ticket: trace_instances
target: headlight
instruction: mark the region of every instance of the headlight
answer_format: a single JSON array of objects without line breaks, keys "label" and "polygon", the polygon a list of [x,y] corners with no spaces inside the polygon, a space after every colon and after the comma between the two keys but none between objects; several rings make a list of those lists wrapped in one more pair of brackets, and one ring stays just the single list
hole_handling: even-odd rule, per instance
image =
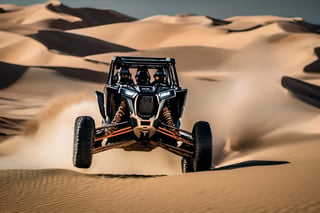
[{"label": "headlight", "polygon": [[164,91],[159,93],[159,97],[160,99],[164,99],[170,97],[170,96],[174,96],[174,91],[172,90],[166,90],[168,91]]},{"label": "headlight", "polygon": [[133,91],[125,89],[123,89],[123,93],[121,93],[130,98],[134,98],[135,97],[137,93]]}]

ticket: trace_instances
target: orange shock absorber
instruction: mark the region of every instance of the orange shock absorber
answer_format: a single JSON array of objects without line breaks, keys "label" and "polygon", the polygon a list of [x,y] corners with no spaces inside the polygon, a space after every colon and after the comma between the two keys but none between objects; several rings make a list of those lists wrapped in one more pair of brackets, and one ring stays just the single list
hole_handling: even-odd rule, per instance
[{"label": "orange shock absorber", "polygon": [[[120,104],[116,113],[115,114],[115,115],[111,123],[111,124],[115,124],[120,123],[122,119],[125,115],[126,107],[127,109],[127,104],[126,100],[122,100],[120,103]],[[107,132],[109,134],[110,134],[117,128],[115,127],[110,127]]]},{"label": "orange shock absorber", "polygon": [[122,118],[125,114],[125,112],[127,105],[126,100],[122,100],[120,103],[120,106],[119,106],[117,111],[111,123],[113,124],[120,123],[122,119]]},{"label": "orange shock absorber", "polygon": [[167,106],[164,106],[162,110],[163,111],[163,115],[168,125],[173,126],[171,127],[175,127],[175,125],[172,118],[171,113]]}]

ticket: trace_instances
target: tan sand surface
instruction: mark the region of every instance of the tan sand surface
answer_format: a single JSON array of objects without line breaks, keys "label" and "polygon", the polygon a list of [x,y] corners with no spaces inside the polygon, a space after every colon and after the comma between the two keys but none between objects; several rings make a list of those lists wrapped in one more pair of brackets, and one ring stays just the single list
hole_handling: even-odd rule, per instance
[{"label": "tan sand surface", "polygon": [[[303,72],[305,67],[319,60],[316,49],[320,44],[320,36],[301,22],[302,18],[287,18],[272,16],[251,16],[231,17],[225,20],[215,20],[209,17],[185,14],[173,16],[156,15],[142,20],[123,21],[123,15],[107,24],[90,25],[76,15],[80,9],[72,8],[73,13],[55,12],[64,6],[58,1],[22,7],[11,5],[0,5],[5,12],[0,14],[0,212],[229,212],[320,212],[320,206],[320,150],[320,110],[296,98],[281,85],[281,77],[290,76],[320,86],[319,70],[314,67],[312,73]],[[110,61],[114,55],[161,57],[175,57],[182,86],[189,89],[181,127],[189,131],[197,120],[210,121],[214,136],[214,155],[212,171],[182,174],[180,167],[180,158],[159,148],[149,152],[127,152],[117,149],[95,155],[90,169],[78,169],[72,166],[73,127],[75,118],[80,115],[91,115],[98,125],[101,121],[98,108],[93,92],[103,88]],[[46,32],[41,39],[35,36],[39,30],[54,30],[60,33]],[[88,54],[85,49],[94,50],[101,42],[106,48],[105,52],[98,48]],[[82,22],[81,27],[65,29],[66,23],[76,27],[76,22]],[[64,21],[49,25],[58,18]],[[111,16],[111,12],[100,11]],[[89,15],[94,20],[94,12]],[[72,37],[77,45],[72,45]]]}]

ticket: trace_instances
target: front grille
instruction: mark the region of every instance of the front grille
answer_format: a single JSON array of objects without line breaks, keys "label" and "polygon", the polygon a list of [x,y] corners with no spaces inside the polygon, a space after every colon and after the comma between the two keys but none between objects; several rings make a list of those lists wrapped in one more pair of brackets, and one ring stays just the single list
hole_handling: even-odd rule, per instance
[{"label": "front grille", "polygon": [[144,126],[149,126],[150,125],[150,121],[141,121],[141,125]]},{"label": "front grille", "polygon": [[148,119],[155,115],[157,112],[158,106],[158,102],[155,96],[147,95],[142,95],[144,96],[139,96],[137,102],[137,112],[138,116],[144,119]]}]

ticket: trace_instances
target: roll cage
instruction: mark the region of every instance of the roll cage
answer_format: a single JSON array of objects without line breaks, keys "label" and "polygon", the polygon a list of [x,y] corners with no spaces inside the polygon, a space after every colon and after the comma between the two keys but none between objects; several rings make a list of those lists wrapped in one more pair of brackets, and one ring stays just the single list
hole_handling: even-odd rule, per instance
[{"label": "roll cage", "polygon": [[111,63],[108,77],[106,82],[108,85],[112,85],[117,83],[117,78],[114,77],[118,74],[114,72],[118,69],[123,66],[126,66],[130,68],[137,68],[141,66],[145,66],[149,69],[166,68],[167,73],[168,85],[169,87],[176,88],[180,88],[178,77],[176,70],[175,63],[175,59],[170,57],[164,58],[139,57],[124,57],[116,56],[112,59]]}]

